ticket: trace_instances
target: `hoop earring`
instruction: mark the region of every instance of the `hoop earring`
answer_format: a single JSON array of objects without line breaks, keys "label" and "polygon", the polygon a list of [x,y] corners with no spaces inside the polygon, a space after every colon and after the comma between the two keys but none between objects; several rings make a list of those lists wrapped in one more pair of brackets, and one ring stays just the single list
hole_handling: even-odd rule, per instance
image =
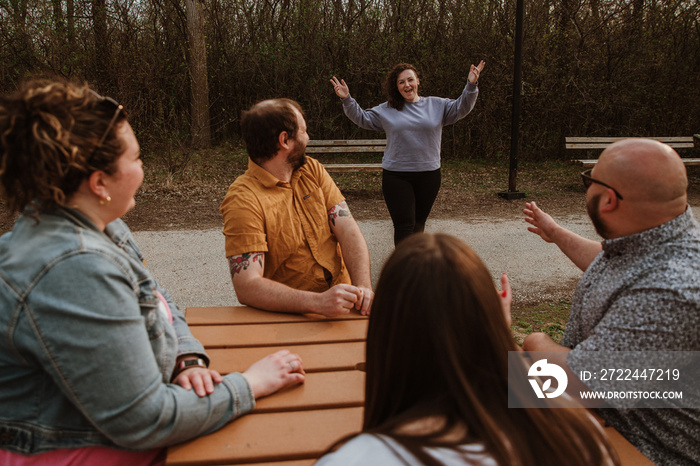
[{"label": "hoop earring", "polygon": [[109,196],[104,197],[106,198],[100,198],[99,200],[99,204],[103,206],[106,205],[108,205],[111,201],[111,197]]}]

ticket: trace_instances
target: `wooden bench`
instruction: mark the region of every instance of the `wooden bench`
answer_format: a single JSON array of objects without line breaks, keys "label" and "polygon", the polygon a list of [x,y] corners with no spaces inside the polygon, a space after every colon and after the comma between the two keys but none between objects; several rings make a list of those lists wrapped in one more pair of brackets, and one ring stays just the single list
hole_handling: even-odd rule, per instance
[{"label": "wooden bench", "polygon": [[[372,140],[310,140],[307,145],[306,154],[330,154],[353,153],[383,153],[386,148],[386,139],[376,139]],[[381,163],[360,163],[338,164],[323,163],[324,166],[328,172],[351,172],[356,171],[367,172],[382,171]]]},{"label": "wooden bench", "polygon": [[[626,138],[620,137],[565,137],[565,148],[568,150],[601,150],[606,148],[615,142]],[[650,138],[667,144],[675,149],[694,149],[694,138],[700,139],[700,135],[696,134],[695,136],[681,137],[652,137]],[[593,166],[597,163],[597,159],[577,159],[571,160],[571,163],[583,166],[588,168]],[[683,158],[685,165],[700,165],[700,158]]]}]

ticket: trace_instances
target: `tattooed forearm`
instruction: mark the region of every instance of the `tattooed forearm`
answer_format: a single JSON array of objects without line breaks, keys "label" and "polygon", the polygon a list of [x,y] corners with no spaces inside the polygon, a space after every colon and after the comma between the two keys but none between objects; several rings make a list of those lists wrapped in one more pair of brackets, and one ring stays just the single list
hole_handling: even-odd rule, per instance
[{"label": "tattooed forearm", "polygon": [[263,260],[264,256],[263,253],[257,252],[253,252],[251,253],[245,253],[240,255],[232,256],[227,257],[229,265],[231,275],[233,276],[239,273],[243,270],[247,270],[250,265],[257,262],[262,269],[263,265]]},{"label": "tattooed forearm", "polygon": [[331,208],[328,212],[329,221],[335,226],[335,219],[338,217],[350,217],[351,214],[346,202],[343,201]]}]

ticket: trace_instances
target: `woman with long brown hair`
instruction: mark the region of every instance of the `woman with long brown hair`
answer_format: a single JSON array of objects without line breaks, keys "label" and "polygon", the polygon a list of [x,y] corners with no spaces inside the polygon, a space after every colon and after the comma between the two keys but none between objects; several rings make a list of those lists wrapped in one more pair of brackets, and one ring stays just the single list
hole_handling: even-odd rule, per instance
[{"label": "woman with long brown hair", "polygon": [[382,192],[394,226],[394,245],[414,233],[424,231],[425,224],[441,186],[441,140],[443,127],[455,123],[466,116],[474,107],[478,94],[478,80],[486,63],[482,61],[476,66],[471,64],[468,76],[468,80],[461,95],[456,99],[419,95],[420,80],[417,69],[413,65],[406,63],[398,63],[387,73],[384,83],[384,92],[388,101],[365,111],[350,94],[349,88],[344,80],[339,80],[334,76],[331,80],[335,93],[341,98],[345,114],[354,123],[364,129],[386,132],[387,144],[382,161]]},{"label": "woman with long brown hair", "polygon": [[506,278],[501,279],[506,296],[500,299],[489,272],[475,252],[457,238],[442,234],[417,234],[401,243],[387,261],[378,280],[367,334],[365,410],[363,433],[349,440],[338,450],[323,457],[318,465],[392,465],[396,464],[507,465],[592,465],[615,464],[616,458],[598,424],[585,409],[517,409],[508,407],[509,390],[508,377],[508,352],[519,350],[509,331],[510,293]]}]

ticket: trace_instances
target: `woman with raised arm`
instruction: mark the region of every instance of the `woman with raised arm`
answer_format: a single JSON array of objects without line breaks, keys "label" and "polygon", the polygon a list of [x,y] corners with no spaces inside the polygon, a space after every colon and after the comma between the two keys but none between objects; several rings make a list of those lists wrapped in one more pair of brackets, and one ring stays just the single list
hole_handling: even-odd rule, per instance
[{"label": "woman with raised arm", "polygon": [[254,409],[255,399],[304,380],[304,371],[299,356],[282,350],[253,364],[246,372],[223,376],[208,368],[209,360],[202,345],[192,336],[184,317],[171,298],[151,276],[126,224],[119,219],[135,205],[134,197],[143,179],[139,145],[122,106],[82,85],[67,82],[34,80],[24,83],[16,92],[0,98],[0,191],[10,211],[21,212],[11,232],[0,237],[0,421],[0,464],[66,464],[133,465],[162,463],[164,447],[208,433]]},{"label": "woman with raised arm", "polygon": [[[508,351],[519,351],[509,330],[511,292],[505,273],[500,280],[504,292],[499,296],[488,270],[473,250],[453,236],[416,234],[401,243],[386,262],[379,278],[371,311],[366,344],[365,412],[362,433],[340,442],[340,448],[322,457],[316,465],[370,466],[417,465],[578,465],[583,466],[616,464],[617,459],[599,424],[586,410],[561,407],[529,409],[509,408],[509,396],[522,397],[509,385]],[[519,375],[528,380],[524,363]]]},{"label": "woman with raised arm", "polygon": [[348,84],[334,76],[331,80],[335,92],[342,100],[344,111],[348,118],[361,128],[386,132],[387,143],[382,162],[383,173],[382,182],[383,195],[394,226],[394,241],[395,245],[411,234],[424,231],[426,222],[441,185],[440,160],[442,128],[464,118],[474,107],[478,94],[478,80],[486,62],[481,61],[478,66],[471,64],[467,83],[460,97],[456,99],[419,96],[420,81],[416,68],[408,63],[399,63],[390,70],[384,81],[384,90],[388,101],[365,111],[350,95]]}]

